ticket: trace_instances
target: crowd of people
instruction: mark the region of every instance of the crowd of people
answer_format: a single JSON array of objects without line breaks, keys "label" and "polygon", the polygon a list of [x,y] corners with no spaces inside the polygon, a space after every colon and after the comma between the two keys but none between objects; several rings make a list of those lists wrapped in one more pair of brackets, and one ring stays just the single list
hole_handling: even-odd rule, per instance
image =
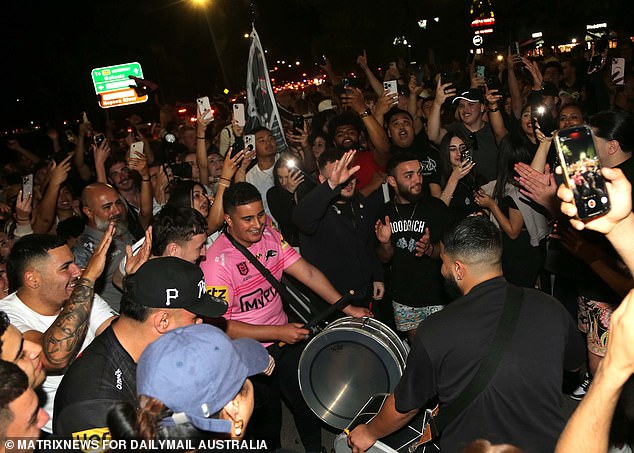
[{"label": "crowd of people", "polygon": [[[410,68],[399,60],[375,74],[365,52],[357,58],[360,78],[339,73],[325,60],[326,83],[277,94],[277,102],[292,119],[284,120],[285,148],[268,127],[247,127],[223,97],[213,97],[215,116],[197,108],[195,121],[181,120],[173,105],[156,105],[158,122],[130,112],[124,123],[79,121],[75,131],[49,126],[37,141],[23,135],[7,139],[0,176],[0,453],[7,437],[127,439],[252,439],[265,451],[281,449],[282,399],[291,411],[305,452],[322,452],[321,422],[304,401],[297,378],[299,358],[312,333],[289,309],[281,283],[283,275],[305,294],[314,316],[352,292],[356,296],[334,316],[375,317],[397,331],[411,347],[403,377],[375,418],[347,433],[351,450],[359,453],[406,424],[422,409],[436,405],[451,415],[433,444],[443,452],[494,451],[493,443],[515,445],[504,451],[553,452],[629,451],[634,404],[628,381],[634,369],[633,251],[634,101],[634,43],[624,36],[601,56],[609,64],[588,71],[588,57],[579,46],[567,55],[546,51],[542,57],[480,55],[467,65]],[[552,133],[575,126],[589,126],[611,208],[605,215],[581,222],[573,192],[565,187],[566,162],[560,160]],[[570,397],[583,401],[566,426],[560,398],[564,377],[575,382]],[[607,57],[625,57],[625,74],[615,79]],[[483,382],[482,367],[491,373]]]}]

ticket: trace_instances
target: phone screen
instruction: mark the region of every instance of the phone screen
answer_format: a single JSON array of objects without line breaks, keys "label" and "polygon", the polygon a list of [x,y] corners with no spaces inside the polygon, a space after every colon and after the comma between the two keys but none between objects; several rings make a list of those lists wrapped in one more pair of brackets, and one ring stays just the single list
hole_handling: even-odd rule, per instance
[{"label": "phone screen", "polygon": [[584,125],[559,130],[555,135],[555,142],[564,173],[564,178],[567,186],[573,191],[574,199],[578,212],[578,217],[582,220],[588,219],[605,214],[610,210],[610,202],[603,177],[600,172],[600,163],[590,128]]},{"label": "phone screen", "polygon": [[300,135],[304,128],[304,120],[303,116],[297,115],[296,114],[293,118],[293,134],[296,135]]},{"label": "phone screen", "polygon": [[34,177],[33,173],[23,177],[22,186],[22,198],[23,200],[32,195],[33,193],[33,185]]}]

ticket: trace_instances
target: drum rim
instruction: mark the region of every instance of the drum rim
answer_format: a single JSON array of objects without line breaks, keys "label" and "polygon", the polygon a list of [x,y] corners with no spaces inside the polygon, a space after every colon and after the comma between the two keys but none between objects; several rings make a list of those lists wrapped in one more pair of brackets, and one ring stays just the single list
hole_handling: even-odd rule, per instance
[{"label": "drum rim", "polygon": [[[380,354],[373,350],[385,368],[388,376],[390,386],[394,387],[402,375],[405,367],[407,351],[398,336],[387,326],[379,321],[369,318],[362,319],[349,317],[345,317],[335,321],[311,340],[303,350],[298,363],[298,379],[300,390],[309,408],[321,420],[331,426],[342,429],[353,420],[360,408],[354,408],[355,415],[340,415],[331,411],[331,409],[321,402],[323,396],[314,390],[310,377],[313,363],[318,354],[333,343],[332,339],[327,343],[328,336],[346,334],[356,334],[358,338],[352,337],[351,341],[358,342],[361,346],[368,347],[368,344],[358,341],[360,338],[380,347]],[[396,368],[390,370],[395,364]]]}]

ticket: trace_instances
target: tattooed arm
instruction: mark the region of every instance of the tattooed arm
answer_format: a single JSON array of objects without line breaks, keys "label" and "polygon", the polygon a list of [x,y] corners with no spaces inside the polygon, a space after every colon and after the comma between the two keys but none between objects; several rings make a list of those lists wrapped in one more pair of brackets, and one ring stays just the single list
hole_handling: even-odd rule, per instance
[{"label": "tattooed arm", "polygon": [[[49,374],[63,373],[75,358],[79,352],[89,326],[90,315],[93,303],[94,293],[94,282],[103,272],[108,251],[115,231],[114,224],[110,224],[100,243],[97,247],[81,277],[77,281],[70,297],[65,303],[60,314],[51,326],[42,334],[32,331],[25,333],[25,338],[37,341],[42,345],[43,350],[42,359],[43,365]],[[39,340],[34,337],[39,334]]]}]

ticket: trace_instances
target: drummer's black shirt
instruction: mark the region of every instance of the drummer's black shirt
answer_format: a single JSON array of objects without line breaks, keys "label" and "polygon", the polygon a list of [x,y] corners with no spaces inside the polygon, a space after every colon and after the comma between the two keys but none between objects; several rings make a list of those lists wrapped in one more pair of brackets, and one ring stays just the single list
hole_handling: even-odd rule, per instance
[{"label": "drummer's black shirt", "polygon": [[400,304],[412,307],[443,305],[448,302],[444,292],[443,278],[440,271],[441,261],[428,256],[416,257],[415,243],[424,235],[425,229],[429,229],[431,242],[437,246],[451,220],[450,212],[446,205],[439,199],[426,195],[415,203],[403,204],[398,204],[393,200],[385,204],[378,218],[384,221],[385,216],[389,216],[392,230],[391,241],[395,251],[389,263],[389,270],[386,288],[388,295],[395,301]]},{"label": "drummer's black shirt", "polygon": [[58,389],[55,400],[55,408],[53,422],[54,434],[65,437],[78,437],[82,439],[96,435],[102,438],[105,434],[104,430],[107,426],[107,413],[114,403],[122,401],[136,402],[136,363],[119,342],[111,325],[91,343],[68,369]]},{"label": "drummer's black shirt", "polygon": [[[584,343],[571,317],[559,302],[538,290],[524,288],[524,299],[514,334],[491,382],[469,407],[446,427],[440,438],[441,451],[451,453],[458,452],[475,439],[488,439],[492,444],[509,443],[531,453],[552,452],[565,423],[561,406],[561,388],[563,369],[577,369],[584,361]],[[404,373],[394,392],[396,409],[403,413],[423,407],[437,395],[441,408],[455,399],[471,380],[492,343],[505,301],[508,283],[500,276],[479,284],[466,295],[449,304],[445,309],[430,316],[419,325]]]}]

